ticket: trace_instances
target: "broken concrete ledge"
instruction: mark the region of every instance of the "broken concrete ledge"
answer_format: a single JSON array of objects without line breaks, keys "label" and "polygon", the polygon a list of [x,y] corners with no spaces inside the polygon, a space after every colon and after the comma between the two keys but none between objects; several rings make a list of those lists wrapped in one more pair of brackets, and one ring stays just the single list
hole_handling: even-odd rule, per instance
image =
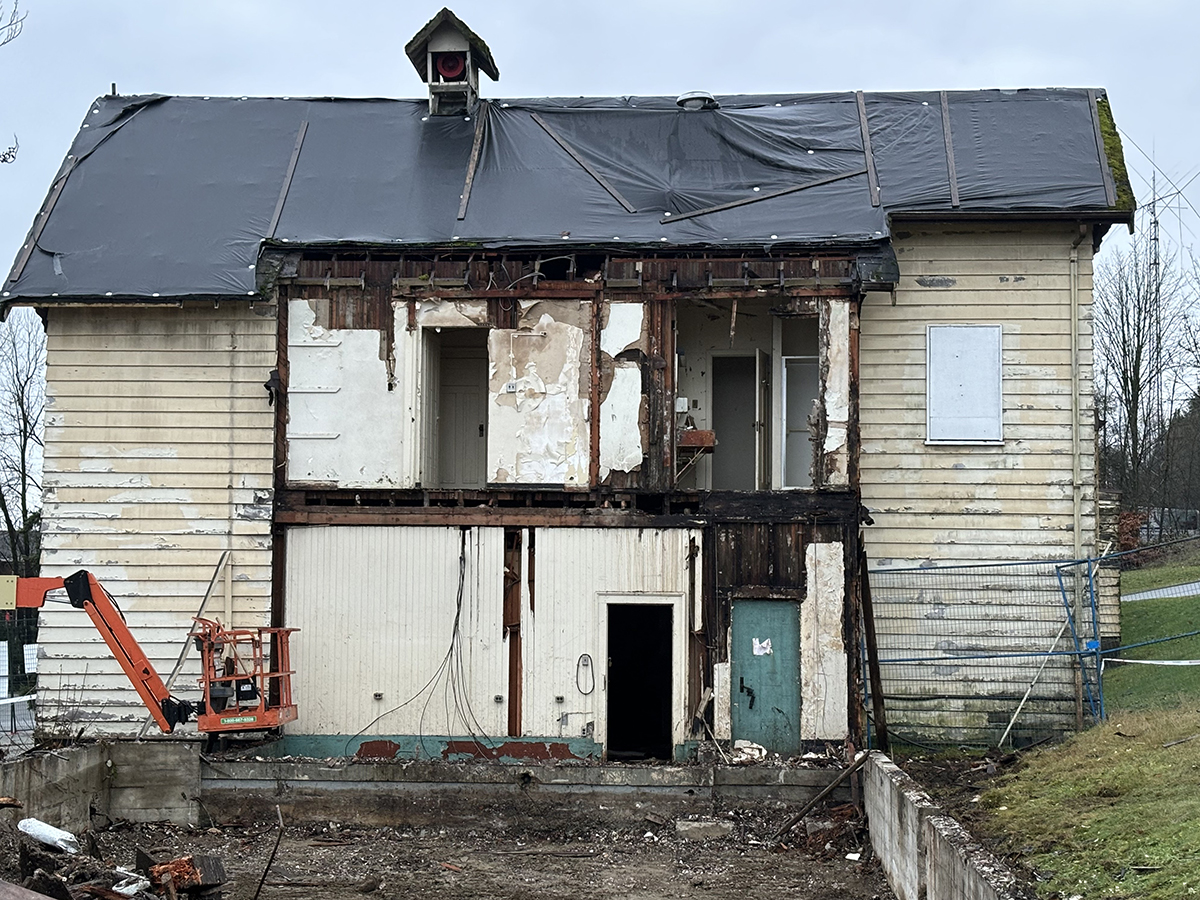
[{"label": "broken concrete ledge", "polygon": [[1017,900],[1026,896],[1013,872],[980,844],[954,819],[941,813],[940,807],[905,773],[883,754],[874,751],[864,767],[864,799],[871,842],[889,883],[899,900]]},{"label": "broken concrete ledge", "polygon": [[0,793],[21,800],[22,808],[2,812],[13,826],[21,818],[34,817],[74,833],[90,826],[93,813],[109,818],[138,822],[168,821],[180,825],[198,824],[199,816],[198,797],[200,793],[199,745],[176,741],[131,742],[116,741],[38,752],[0,764]]},{"label": "broken concrete ledge", "polygon": [[[837,769],[754,767],[514,764],[459,764],[436,761],[389,762],[264,760],[201,760],[201,795],[205,808],[215,820],[269,818],[277,804],[293,821],[351,820],[364,824],[466,824],[483,820],[517,822],[532,815],[566,815],[610,821],[635,821],[651,811],[665,815],[711,812],[714,801],[776,801],[788,804],[809,801],[837,775]],[[849,799],[846,788],[836,798]]]}]

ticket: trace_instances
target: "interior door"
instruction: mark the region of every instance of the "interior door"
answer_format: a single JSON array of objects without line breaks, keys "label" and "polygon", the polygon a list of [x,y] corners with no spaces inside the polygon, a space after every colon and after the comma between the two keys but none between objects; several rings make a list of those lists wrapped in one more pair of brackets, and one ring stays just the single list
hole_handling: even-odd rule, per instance
[{"label": "interior door", "polygon": [[800,753],[800,627],[799,602],[791,600],[735,600],[733,604],[730,656],[731,666],[731,725],[733,738],[748,740],[787,757]]},{"label": "interior door", "polygon": [[757,479],[757,466],[749,464],[757,455],[756,381],[758,365],[755,356],[714,356],[711,360],[713,424],[717,440],[711,463],[711,490],[754,491]]}]

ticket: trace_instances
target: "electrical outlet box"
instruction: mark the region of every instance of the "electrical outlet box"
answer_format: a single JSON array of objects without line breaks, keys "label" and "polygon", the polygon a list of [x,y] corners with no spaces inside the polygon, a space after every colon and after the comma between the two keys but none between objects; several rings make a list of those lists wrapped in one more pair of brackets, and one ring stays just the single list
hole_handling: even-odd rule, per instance
[{"label": "electrical outlet box", "polygon": [[689,409],[690,402],[688,397],[677,397],[675,400],[675,413],[686,413]]},{"label": "electrical outlet box", "polygon": [[504,393],[516,393],[519,387],[517,381],[510,381],[504,384]]}]

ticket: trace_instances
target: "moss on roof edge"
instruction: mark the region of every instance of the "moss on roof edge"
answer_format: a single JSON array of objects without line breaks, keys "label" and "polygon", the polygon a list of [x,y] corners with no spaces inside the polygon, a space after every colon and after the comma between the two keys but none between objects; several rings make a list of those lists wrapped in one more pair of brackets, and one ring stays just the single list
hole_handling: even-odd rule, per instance
[{"label": "moss on roof edge", "polygon": [[1116,201],[1114,208],[1128,211],[1132,214],[1136,209],[1136,201],[1131,185],[1126,167],[1121,139],[1115,123],[1109,102],[1106,98],[1098,98],[1097,108],[1103,144],[1115,187]]}]

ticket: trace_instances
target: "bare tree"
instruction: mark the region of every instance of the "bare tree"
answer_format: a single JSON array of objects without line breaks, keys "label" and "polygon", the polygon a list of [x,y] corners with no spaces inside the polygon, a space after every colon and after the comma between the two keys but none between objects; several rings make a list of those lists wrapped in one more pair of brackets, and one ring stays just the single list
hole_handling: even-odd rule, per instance
[{"label": "bare tree", "polygon": [[1095,273],[1095,355],[1098,401],[1104,412],[1104,433],[1102,437],[1110,481],[1125,494],[1127,505],[1162,505],[1164,485],[1146,469],[1153,459],[1161,458],[1159,445],[1185,390],[1187,286],[1175,263],[1174,253],[1154,246],[1151,240],[1138,236],[1127,252],[1117,251],[1108,261],[1098,264]]},{"label": "bare tree", "polygon": [[46,343],[44,330],[37,314],[29,309],[13,309],[0,327],[0,519],[7,536],[7,560],[16,575],[36,575],[39,567],[42,454],[44,430]]},{"label": "bare tree", "polygon": [[[27,14],[19,14],[19,0],[14,0],[12,8],[5,22],[4,7],[0,1],[0,48],[16,39],[20,35]],[[14,145],[0,151],[0,163],[12,163],[16,158],[19,148],[19,142],[14,134]]]}]

